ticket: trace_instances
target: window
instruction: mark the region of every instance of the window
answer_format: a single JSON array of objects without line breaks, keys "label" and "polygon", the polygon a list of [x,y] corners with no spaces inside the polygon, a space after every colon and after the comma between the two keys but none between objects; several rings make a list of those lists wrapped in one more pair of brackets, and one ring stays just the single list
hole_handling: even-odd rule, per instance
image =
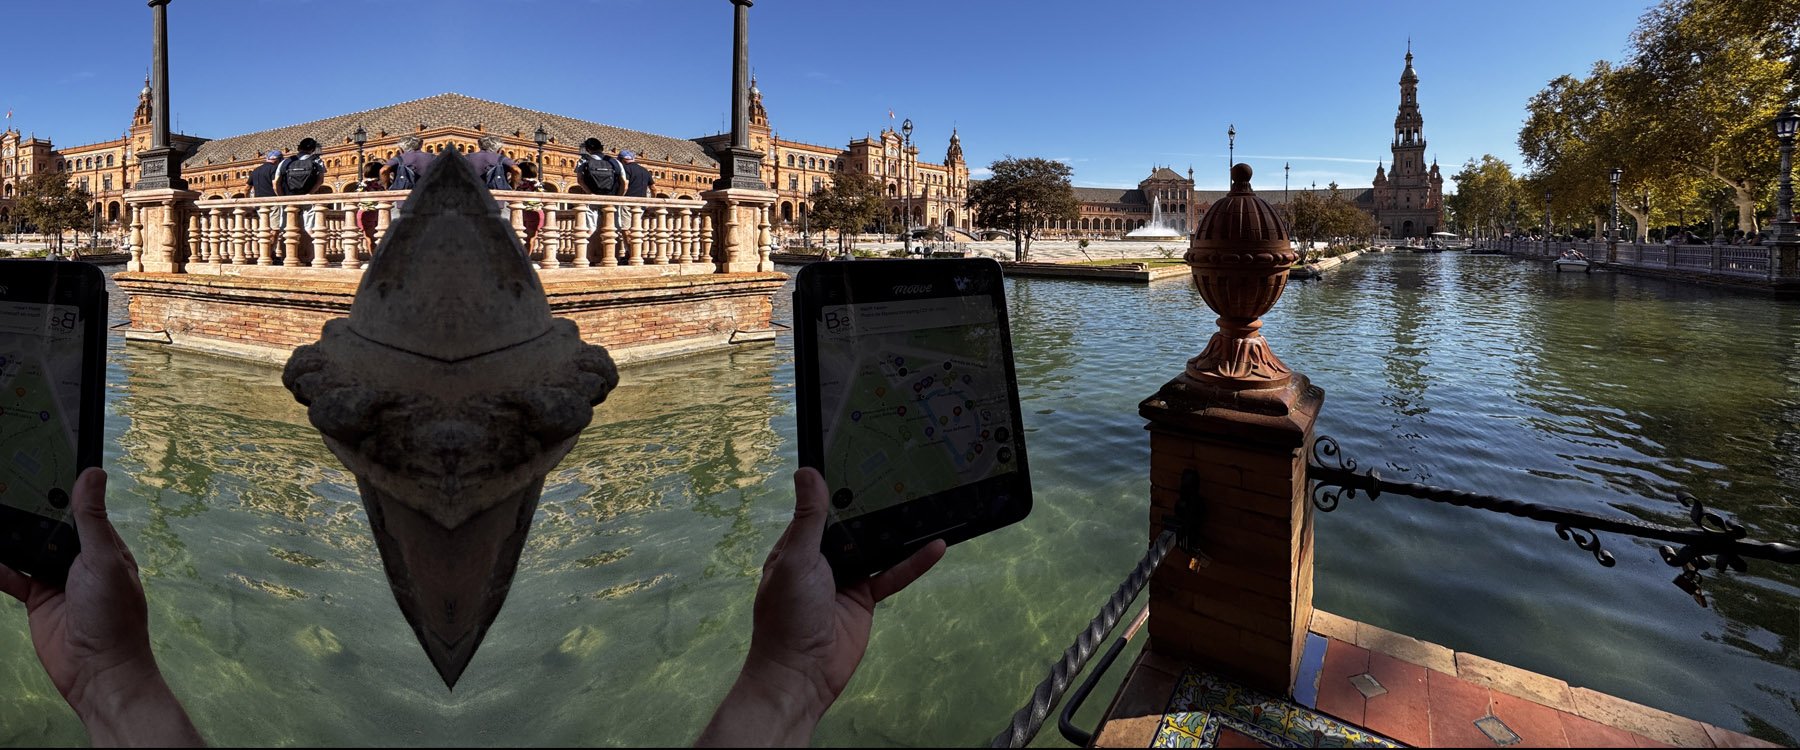
[{"label": "window", "polygon": [[796,175],[790,175],[789,185],[789,189],[796,191],[799,189],[799,177]]},{"label": "window", "polygon": [[791,153],[787,155],[787,166],[791,167],[795,166],[795,156]]},{"label": "window", "polygon": [[113,184],[112,175],[108,174],[103,176],[103,191],[111,191],[113,188]]},{"label": "window", "polygon": [[110,167],[114,166],[114,154],[110,153],[106,155],[106,166]]}]

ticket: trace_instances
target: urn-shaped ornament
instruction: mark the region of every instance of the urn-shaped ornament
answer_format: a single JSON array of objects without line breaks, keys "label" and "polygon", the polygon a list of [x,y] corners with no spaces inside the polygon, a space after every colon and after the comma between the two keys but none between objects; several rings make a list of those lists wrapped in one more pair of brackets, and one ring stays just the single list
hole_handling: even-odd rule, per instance
[{"label": "urn-shaped ornament", "polygon": [[1207,305],[1218,314],[1217,328],[1203,352],[1189,361],[1184,374],[1201,385],[1233,391],[1271,389],[1286,386],[1292,377],[1290,369],[1275,355],[1260,332],[1260,318],[1274,306],[1285,288],[1290,266],[1298,260],[1286,222],[1274,208],[1254,194],[1250,184],[1252,169],[1242,162],[1231,169],[1232,185],[1228,194],[1208,209],[1192,237],[1189,251],[1185,255],[1196,286]]}]

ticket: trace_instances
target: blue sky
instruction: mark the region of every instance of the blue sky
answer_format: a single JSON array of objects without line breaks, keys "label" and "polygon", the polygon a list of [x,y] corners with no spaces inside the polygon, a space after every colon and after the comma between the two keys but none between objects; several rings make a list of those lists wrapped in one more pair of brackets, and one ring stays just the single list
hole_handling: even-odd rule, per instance
[{"label": "blue sky", "polygon": [[[915,121],[915,138],[928,158],[941,159],[952,126],[960,129],[970,165],[978,168],[1006,155],[1049,157],[1070,162],[1079,185],[1132,186],[1158,164],[1194,169],[1201,188],[1225,186],[1226,129],[1236,125],[1238,159],[1256,167],[1258,188],[1279,189],[1284,161],[1293,164],[1292,184],[1368,185],[1377,160],[1386,160],[1407,38],[1412,39],[1429,151],[1449,174],[1468,158],[1491,152],[1517,164],[1516,137],[1525,101],[1553,77],[1622,57],[1647,0],[1482,2],[1201,2],[1197,0],[759,0],[751,11],[751,57],[776,131],[782,138],[838,146],[888,125],[888,112]],[[732,13],[728,0],[175,0],[170,4],[174,113],[181,131],[221,138],[452,91],[645,131],[691,137],[718,131],[727,117]],[[9,72],[0,107],[14,111],[13,125],[67,146],[115,138],[126,128],[150,58],[150,11],[141,0],[6,2],[8,26],[45,32],[8,35]]]}]

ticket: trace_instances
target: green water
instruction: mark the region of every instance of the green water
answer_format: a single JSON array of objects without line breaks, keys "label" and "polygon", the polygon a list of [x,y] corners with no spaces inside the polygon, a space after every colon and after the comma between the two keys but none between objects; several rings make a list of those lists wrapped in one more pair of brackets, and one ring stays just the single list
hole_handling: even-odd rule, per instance
[{"label": "green water", "polygon": [[[759,564],[789,514],[794,459],[791,339],[773,345],[631,369],[549,484],[507,606],[454,693],[445,692],[394,605],[353,486],[270,369],[113,341],[109,369],[107,454],[114,519],[144,566],[156,650],[170,681],[214,744],[524,744],[633,745],[690,743],[731,681],[748,640],[749,608]],[[1554,275],[1527,261],[1448,254],[1365,257],[1319,282],[1292,286],[1264,328],[1282,357],[1328,391],[1319,430],[1386,475],[1667,522],[1679,519],[1673,489],[1686,487],[1766,539],[1800,539],[1800,304],[1618,275]],[[1037,506],[1026,522],[952,549],[940,568],[880,610],[869,659],[816,735],[821,744],[973,746],[995,733],[1142,552],[1146,511],[1148,441],[1134,407],[1203,346],[1213,317],[1185,283],[1140,287],[1019,279],[1008,285]],[[1800,738],[1800,572],[1752,562],[1751,574],[1710,578],[1715,608],[1701,609],[1675,588],[1651,545],[1606,535],[1619,566],[1607,570],[1540,523],[1386,496],[1374,505],[1362,499],[1318,519],[1317,602],[1322,608],[1776,741]],[[22,608],[6,601],[0,617],[0,744],[81,745],[85,736],[30,654]],[[1103,687],[1082,721],[1090,727],[1111,687]],[[1037,744],[1062,746],[1051,726]]]}]

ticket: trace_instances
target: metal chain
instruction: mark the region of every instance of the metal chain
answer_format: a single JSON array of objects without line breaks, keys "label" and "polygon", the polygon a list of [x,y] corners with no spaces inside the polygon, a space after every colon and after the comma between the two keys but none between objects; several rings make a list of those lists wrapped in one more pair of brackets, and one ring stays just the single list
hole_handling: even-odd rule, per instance
[{"label": "metal chain", "polygon": [[1060,700],[1077,674],[1084,668],[1100,644],[1115,627],[1122,616],[1142,590],[1159,564],[1176,544],[1176,530],[1164,529],[1144,556],[1075,641],[1052,667],[1048,676],[1037,686],[1028,702],[1014,713],[1008,729],[995,736],[989,745],[995,748],[1018,748],[1026,746],[1037,734]]}]

